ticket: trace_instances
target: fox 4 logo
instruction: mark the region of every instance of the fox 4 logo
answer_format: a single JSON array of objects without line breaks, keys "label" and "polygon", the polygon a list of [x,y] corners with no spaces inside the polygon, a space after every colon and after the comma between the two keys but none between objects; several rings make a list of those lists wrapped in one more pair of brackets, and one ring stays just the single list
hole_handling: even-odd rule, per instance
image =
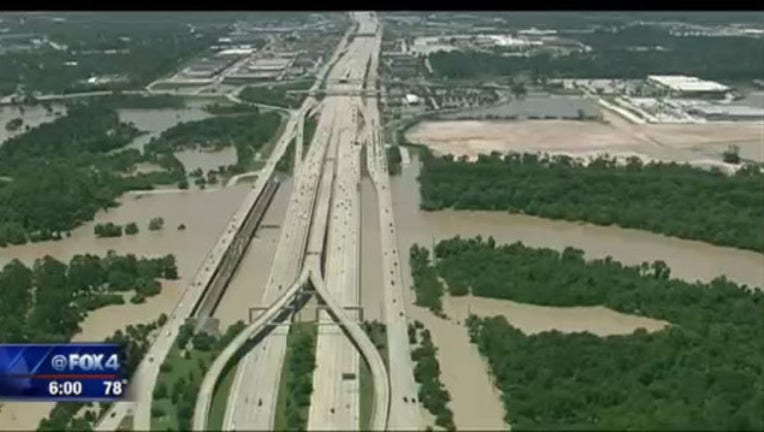
[{"label": "fox 4 logo", "polygon": [[71,371],[81,371],[85,372],[102,371],[108,369],[116,371],[119,370],[119,358],[118,354],[111,354],[107,359],[105,354],[100,353],[92,354],[87,354],[71,353],[66,356],[62,355],[57,355],[52,358],[51,363],[52,367],[59,371],[63,371],[67,369]]}]

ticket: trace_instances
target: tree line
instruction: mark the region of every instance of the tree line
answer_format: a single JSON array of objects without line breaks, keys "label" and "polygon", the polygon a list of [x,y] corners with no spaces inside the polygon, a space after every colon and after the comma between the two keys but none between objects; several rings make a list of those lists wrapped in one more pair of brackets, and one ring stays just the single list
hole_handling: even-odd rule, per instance
[{"label": "tree line", "polygon": [[[0,248],[9,244],[21,244],[31,241],[58,239],[84,222],[92,219],[98,210],[116,206],[116,198],[127,190],[150,189],[156,184],[166,184],[176,182],[185,177],[182,164],[171,155],[144,154],[135,149],[121,149],[140,133],[133,125],[120,122],[117,112],[111,107],[93,101],[70,105],[67,115],[32,129],[28,132],[6,140],[0,148],[0,176],[10,177],[11,181],[0,183]],[[164,167],[165,171],[126,176],[138,162],[152,162]]]},{"label": "tree line", "polygon": [[463,158],[456,160],[451,155],[436,157],[424,150],[422,171],[419,177],[423,209],[432,210],[447,208],[466,209],[503,210],[548,218],[590,222],[599,225],[615,224],[627,228],[635,228],[681,238],[699,240],[718,245],[735,247],[760,252],[764,252],[764,234],[760,222],[764,217],[764,176],[758,166],[745,165],[733,175],[726,175],[716,169],[706,170],[676,163],[643,163],[639,158],[631,157],[623,165],[606,155],[600,155],[586,164],[567,156],[508,153],[505,157],[496,152],[480,156],[474,164]]},{"label": "tree line", "polygon": [[492,238],[485,240],[479,237],[466,239],[457,237],[439,242],[435,248],[437,263],[433,266],[454,296],[468,294],[550,306],[603,305],[616,311],[669,321],[667,329],[649,334],[641,329],[629,335],[597,337],[589,333],[564,334],[556,330],[527,336],[512,326],[503,317],[483,318],[472,316],[467,323],[471,338],[488,361],[497,386],[502,391],[506,417],[513,430],[569,428],[613,430],[636,429],[709,429],[740,430],[760,429],[764,423],[761,406],[764,401],[764,295],[761,290],[732,282],[722,276],[706,283],[672,279],[670,269],[662,260],[628,267],[610,258],[586,260],[581,250],[568,247],[561,252],[552,249],[527,247],[519,243],[498,246]]},{"label": "tree line", "polygon": [[[411,351],[411,358],[415,362],[414,373],[415,381],[419,384],[418,399],[422,404],[435,418],[435,424],[449,431],[455,431],[456,429],[453,419],[453,412],[447,405],[450,400],[450,396],[448,391],[440,380],[440,366],[436,356],[437,350],[432,341],[430,332],[418,320],[415,325],[409,327],[410,337],[417,346]],[[417,344],[417,331],[421,340]]]},{"label": "tree line", "polygon": [[238,321],[228,327],[222,335],[212,335],[203,330],[194,333],[194,320],[189,320],[182,325],[173,347],[160,367],[160,373],[153,394],[153,403],[151,411],[153,429],[158,428],[155,424],[156,420],[165,416],[173,416],[179,430],[183,431],[192,429],[193,414],[198,393],[205,374],[214,360],[222,351],[246,326],[243,321]]},{"label": "tree line", "polygon": [[501,52],[465,51],[440,51],[429,54],[428,59],[436,75],[452,79],[466,79],[504,75],[530,74],[533,78],[572,78],[643,79],[650,74],[683,74],[694,75],[709,79],[730,80],[749,80],[764,76],[764,63],[760,62],[761,40],[753,37],[714,37],[692,36],[679,37],[670,35],[668,30],[645,26],[630,26],[615,30],[601,29],[591,34],[577,34],[574,38],[592,47],[591,52],[575,52],[565,55],[556,56],[546,53],[532,54],[526,57],[503,56]]},{"label": "tree line", "polygon": [[65,342],[81,330],[79,325],[89,312],[107,305],[124,303],[123,292],[135,291],[134,298],[142,299],[158,294],[162,285],[157,279],[178,279],[175,257],[171,254],[161,258],[139,258],[131,254],[121,256],[111,251],[104,257],[87,254],[73,256],[67,265],[49,256],[37,259],[31,269],[18,260],[14,260],[4,266],[0,272],[0,292],[4,293],[0,300],[0,343]]},{"label": "tree line", "polygon": [[234,146],[237,155],[236,172],[244,172],[249,168],[254,158],[255,153],[263,149],[264,145],[273,139],[281,123],[281,117],[278,113],[271,111],[263,112],[255,111],[239,115],[221,116],[190,122],[182,122],[165,131],[158,137],[151,140],[145,147],[145,151],[159,155],[170,155],[174,152],[190,148],[199,148],[216,151],[229,146]]},{"label": "tree line", "polygon": [[313,372],[316,366],[315,351],[317,340],[317,325],[309,323],[302,323],[290,325],[287,341],[287,352],[285,358],[286,399],[284,416],[285,420],[284,428],[289,431],[306,430],[308,420],[307,416],[313,390]]}]

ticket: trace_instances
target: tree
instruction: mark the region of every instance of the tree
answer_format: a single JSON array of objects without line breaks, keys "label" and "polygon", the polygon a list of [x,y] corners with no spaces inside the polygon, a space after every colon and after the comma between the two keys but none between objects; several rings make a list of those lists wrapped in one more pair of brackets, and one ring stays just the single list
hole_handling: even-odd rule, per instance
[{"label": "tree", "polygon": [[134,222],[129,222],[125,227],[125,234],[130,235],[134,235],[138,233],[138,227],[136,223]]},{"label": "tree", "polygon": [[723,154],[723,161],[727,163],[735,164],[739,164],[741,161],[739,154],[740,149],[738,145],[733,145],[729,146],[727,150]]},{"label": "tree", "polygon": [[164,219],[161,217],[156,217],[151,219],[148,226],[149,230],[153,231],[160,230],[163,228],[164,223]]}]

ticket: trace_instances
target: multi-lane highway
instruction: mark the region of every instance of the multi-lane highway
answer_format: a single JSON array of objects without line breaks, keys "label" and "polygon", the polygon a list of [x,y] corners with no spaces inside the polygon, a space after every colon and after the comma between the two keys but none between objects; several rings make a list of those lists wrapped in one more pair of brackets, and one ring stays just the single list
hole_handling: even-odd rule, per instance
[{"label": "multi-lane highway", "polygon": [[[386,157],[380,138],[378,99],[369,97],[361,107],[365,125],[365,134],[367,145],[367,167],[377,193],[383,265],[384,285],[384,313],[388,348],[391,400],[389,430],[420,430],[422,424],[419,404],[417,400],[418,386],[413,377],[413,366],[410,356],[402,279],[400,273],[400,257],[398,253]],[[372,58],[368,80],[370,85],[376,82],[377,68],[375,64],[378,58]]]},{"label": "multi-lane highway", "polygon": [[150,430],[150,412],[154,386],[159,373],[159,367],[167,355],[178,333],[180,327],[193,313],[196,307],[205,295],[205,291],[225,256],[226,251],[233,241],[246,216],[257,201],[271,176],[277,162],[285,152],[287,145],[294,135],[298,121],[302,121],[301,111],[291,116],[280,139],[277,143],[260,176],[240,207],[238,211],[234,214],[215,245],[209,252],[190,285],[186,289],[170,315],[169,319],[157,336],[132,378],[132,389],[135,401],[115,403],[97,426],[97,430],[115,430],[126,415],[135,411],[135,429]]},{"label": "multi-lane highway", "polygon": [[[194,310],[204,296],[205,291],[238,231],[246,215],[258,199],[272,175],[276,164],[283,157],[289,143],[295,136],[295,132],[304,119],[304,114],[314,107],[315,100],[309,96],[298,110],[291,112],[288,122],[264,167],[260,172],[252,191],[248,195],[221,235],[218,241],[200,267],[192,283],[186,289],[144,358],[137,369],[132,379],[132,389],[134,400],[114,404],[96,426],[97,430],[115,430],[127,415],[134,414],[134,428],[141,430],[149,430],[151,425],[151,408],[154,387],[159,374],[159,367],[167,355],[178,333],[180,327],[188,317],[192,316]],[[320,71],[313,88],[317,89],[323,81],[331,63],[335,61],[347,40],[347,34],[342,40],[337,50]]]},{"label": "multi-lane highway", "polygon": [[[294,295],[307,278],[348,336],[335,327],[335,334],[342,337],[330,338],[328,343],[344,347],[348,355],[339,370],[355,370],[357,376],[359,350],[371,367],[375,393],[373,428],[382,429],[386,427],[389,402],[388,376],[380,355],[358,323],[358,318],[344,309],[358,304],[358,226],[349,234],[342,226],[359,217],[357,201],[352,207],[353,191],[356,195],[360,171],[357,144],[357,96],[328,97],[323,101],[317,129],[305,159],[295,171],[295,187],[262,304],[268,307],[262,316],[273,318],[279,314],[279,309],[288,303],[287,296]],[[272,429],[281,368],[286,346],[286,328],[278,326],[243,357],[236,371],[223,424],[223,429]],[[363,38],[356,38],[330,68],[326,86],[341,93],[359,87],[352,84],[337,84],[349,71],[356,79],[364,76],[370,56],[378,54],[378,46]],[[247,340],[263,330],[265,321],[259,317],[233,341],[216,360],[202,383],[195,415],[194,429],[206,428],[206,418],[215,385],[224,366]],[[357,399],[357,379],[355,386],[340,386],[339,392],[328,391],[344,400],[355,400],[355,408],[348,410],[344,422],[351,429],[358,429]],[[319,419],[325,415],[324,424],[331,424],[330,419],[338,410],[328,407],[324,412],[310,417]],[[334,368],[328,368],[328,382],[341,377]],[[327,260],[326,269],[321,266],[321,256]],[[324,391],[331,386],[321,385],[316,392]],[[334,212],[342,206],[346,206],[346,212]],[[324,245],[328,229],[329,249]],[[320,370],[316,376],[324,376]]]}]

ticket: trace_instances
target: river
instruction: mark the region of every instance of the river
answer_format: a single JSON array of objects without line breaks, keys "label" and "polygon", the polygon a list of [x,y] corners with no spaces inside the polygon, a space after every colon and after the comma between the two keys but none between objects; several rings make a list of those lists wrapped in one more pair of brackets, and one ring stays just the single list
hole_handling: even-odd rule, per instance
[{"label": "river", "polygon": [[[430,247],[439,240],[453,236],[493,236],[499,244],[521,241],[527,246],[560,249],[571,246],[584,250],[586,258],[601,258],[609,255],[626,264],[638,264],[644,261],[663,260],[671,267],[672,276],[691,281],[707,281],[723,273],[730,279],[753,286],[764,287],[764,256],[753,252],[716,246],[635,230],[551,220],[502,212],[476,211],[451,211],[426,212],[419,209],[418,174],[418,158],[412,152],[412,163],[403,165],[402,174],[391,179],[396,225],[404,286],[412,286],[407,252],[413,243]],[[511,324],[529,333],[555,329],[566,332],[585,331],[600,335],[627,334],[640,326],[651,331],[663,328],[665,322],[622,314],[603,307],[575,308],[543,307],[502,300],[468,297],[444,299],[444,310],[451,320],[440,319],[426,309],[414,305],[413,290],[407,290],[407,313],[413,319],[422,321],[432,334],[441,368],[441,378],[452,396],[451,406],[457,429],[506,429],[503,419],[504,413],[498,390],[492,385],[485,362],[470,343],[463,323],[468,311],[484,316],[504,315]]]}]

